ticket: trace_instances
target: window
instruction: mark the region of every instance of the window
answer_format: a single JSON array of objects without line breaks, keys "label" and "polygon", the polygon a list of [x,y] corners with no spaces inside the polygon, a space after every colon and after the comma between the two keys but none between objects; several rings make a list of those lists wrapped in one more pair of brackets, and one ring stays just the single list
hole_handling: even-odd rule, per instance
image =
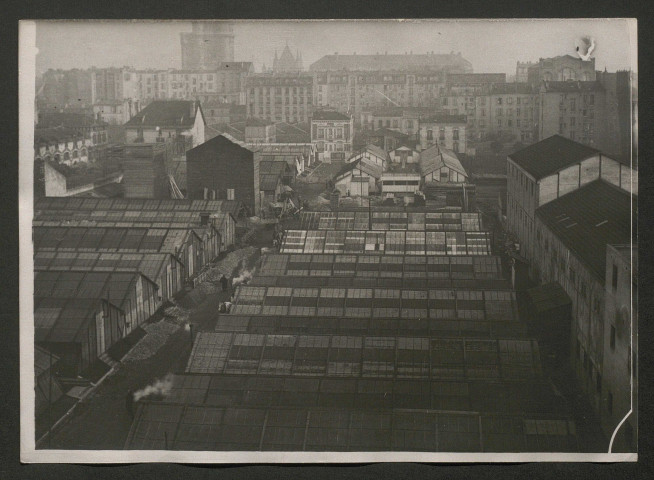
[{"label": "window", "polygon": [[613,291],[617,291],[618,281],[618,270],[617,265],[613,264],[612,269],[612,285]]},{"label": "window", "polygon": [[611,350],[615,350],[615,343],[616,333],[615,326],[611,325],[610,334],[610,346]]}]

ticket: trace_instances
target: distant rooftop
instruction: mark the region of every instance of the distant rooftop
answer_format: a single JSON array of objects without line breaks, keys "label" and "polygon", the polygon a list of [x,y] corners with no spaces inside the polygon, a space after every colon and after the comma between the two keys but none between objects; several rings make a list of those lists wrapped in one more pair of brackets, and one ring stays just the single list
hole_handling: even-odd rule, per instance
[{"label": "distant rooftop", "polygon": [[400,54],[352,55],[326,55],[308,67],[310,71],[332,71],[336,70],[369,71],[383,70],[430,69],[446,70],[455,69],[462,71],[472,71],[472,64],[459,54],[449,53],[451,54]]},{"label": "distant rooftop", "polygon": [[71,128],[82,128],[96,126],[105,126],[108,124],[104,121],[96,120],[92,115],[83,113],[61,112],[43,112],[39,115],[38,126],[40,128],[54,128],[58,127]]},{"label": "distant rooftop", "polygon": [[197,110],[194,105],[195,101],[177,100],[158,100],[152,102],[129,120],[125,125],[130,127],[141,126],[157,127],[155,126],[168,127],[172,126],[179,127],[191,127],[194,123]]},{"label": "distant rooftop", "polygon": [[314,112],[313,111],[312,120],[344,120],[349,121],[350,117],[346,115],[336,111],[324,110],[319,110]]}]

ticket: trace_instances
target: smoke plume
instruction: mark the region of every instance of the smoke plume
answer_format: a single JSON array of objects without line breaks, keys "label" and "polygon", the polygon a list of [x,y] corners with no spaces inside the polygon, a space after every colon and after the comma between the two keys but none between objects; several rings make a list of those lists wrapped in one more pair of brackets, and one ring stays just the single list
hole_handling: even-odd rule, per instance
[{"label": "smoke plume", "polygon": [[157,380],[151,385],[149,385],[139,390],[134,393],[134,400],[137,401],[141,400],[143,398],[153,395],[163,397],[167,396],[170,392],[172,388],[173,384],[173,374],[168,374],[162,379]]},{"label": "smoke plume", "polygon": [[252,273],[251,271],[247,269],[243,269],[233,280],[232,285],[235,287],[246,281],[249,281],[252,277]]}]

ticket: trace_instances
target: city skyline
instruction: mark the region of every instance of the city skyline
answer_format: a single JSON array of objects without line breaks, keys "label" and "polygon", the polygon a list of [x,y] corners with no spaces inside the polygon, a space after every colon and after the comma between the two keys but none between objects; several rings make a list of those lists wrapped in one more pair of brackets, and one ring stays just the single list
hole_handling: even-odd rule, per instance
[{"label": "city skyline", "polygon": [[[458,53],[471,62],[475,72],[499,72],[514,76],[516,62],[536,61],[540,58],[576,54],[575,47],[581,37],[594,37],[596,44],[594,53],[597,70],[637,70],[636,63],[635,31],[625,19],[595,21],[572,19],[547,21],[547,28],[535,28],[535,24],[544,24],[545,20],[477,21],[473,20],[329,21],[329,29],[321,28],[327,21],[234,21],[235,61],[252,61],[258,73],[264,65],[270,69],[276,50],[279,56],[287,43],[293,52],[300,51],[306,68],[326,54],[391,54]],[[180,33],[190,31],[190,21],[38,21],[35,42],[39,52],[36,57],[36,70],[38,75],[51,68],[128,67],[150,69],[181,69]]]}]

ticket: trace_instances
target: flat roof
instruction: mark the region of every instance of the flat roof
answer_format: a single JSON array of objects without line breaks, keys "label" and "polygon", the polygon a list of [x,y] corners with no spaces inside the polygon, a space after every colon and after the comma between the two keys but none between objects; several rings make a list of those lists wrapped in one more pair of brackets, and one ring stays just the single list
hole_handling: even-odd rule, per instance
[{"label": "flat roof", "polygon": [[[605,283],[606,253],[607,244],[625,244],[631,242],[631,222],[637,226],[637,213],[636,200],[625,191],[602,180],[596,180],[572,192],[564,195],[536,209],[536,215],[552,232],[557,238],[581,260],[601,283]],[[634,204],[632,213],[632,199]]]}]

